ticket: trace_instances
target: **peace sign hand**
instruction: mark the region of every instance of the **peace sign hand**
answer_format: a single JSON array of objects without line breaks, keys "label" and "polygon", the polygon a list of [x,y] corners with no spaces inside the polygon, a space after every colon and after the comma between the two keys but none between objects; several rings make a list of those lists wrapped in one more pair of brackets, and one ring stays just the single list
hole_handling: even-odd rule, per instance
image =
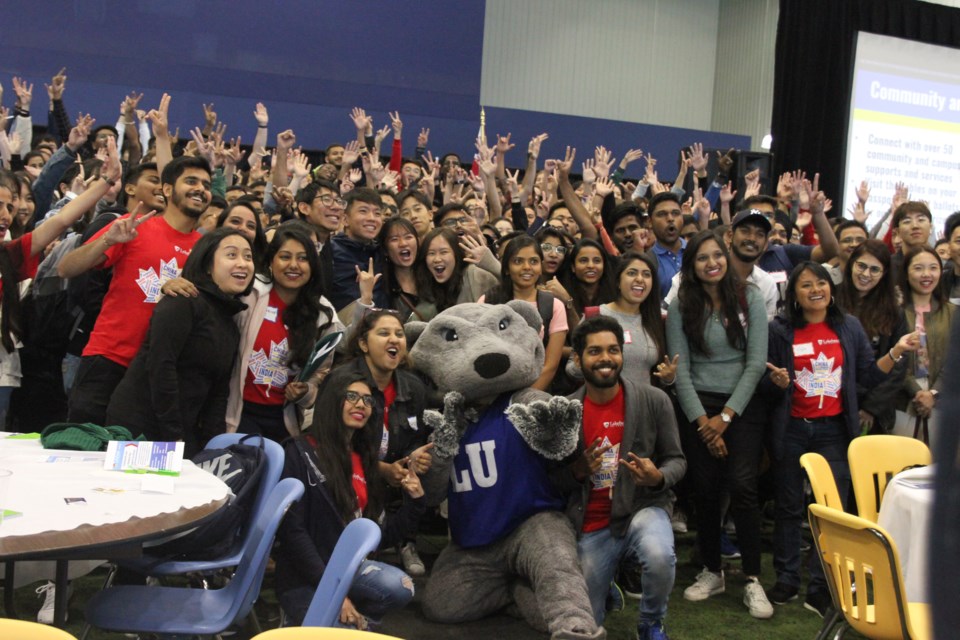
[{"label": "peace sign hand", "polygon": [[126,243],[131,241],[137,237],[137,228],[144,222],[152,217],[157,213],[155,209],[144,215],[140,215],[141,202],[137,206],[128,217],[119,218],[111,225],[103,237],[108,247],[120,243]]},{"label": "peace sign hand", "polygon": [[601,446],[602,439],[598,437],[584,450],[582,455],[572,465],[572,471],[575,476],[580,482],[600,470],[602,466],[603,454],[611,449],[614,445]]},{"label": "peace sign hand", "polygon": [[679,359],[679,354],[676,354],[671,361],[669,355],[664,355],[663,362],[658,364],[653,375],[657,376],[665,385],[671,385],[675,382],[677,367]]},{"label": "peace sign hand", "polygon": [[642,486],[657,487],[663,480],[663,475],[650,458],[642,458],[632,452],[628,452],[628,459],[620,459],[620,465],[629,471],[633,480],[635,485]]}]

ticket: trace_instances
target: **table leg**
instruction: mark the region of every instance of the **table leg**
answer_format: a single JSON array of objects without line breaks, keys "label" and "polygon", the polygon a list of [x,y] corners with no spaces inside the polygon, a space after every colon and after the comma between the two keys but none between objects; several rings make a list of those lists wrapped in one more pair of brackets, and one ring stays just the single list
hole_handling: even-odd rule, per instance
[{"label": "table leg", "polygon": [[66,623],[69,580],[68,579],[68,560],[56,560],[56,567],[55,588],[56,586],[54,617],[54,626],[58,628],[64,628]]}]

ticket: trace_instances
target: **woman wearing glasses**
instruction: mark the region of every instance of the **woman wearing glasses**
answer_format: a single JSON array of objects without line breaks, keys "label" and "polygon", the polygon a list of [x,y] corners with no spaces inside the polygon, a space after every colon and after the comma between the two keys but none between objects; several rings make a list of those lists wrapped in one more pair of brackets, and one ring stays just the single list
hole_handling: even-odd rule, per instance
[{"label": "woman wearing glasses", "polygon": [[[839,306],[858,319],[871,342],[876,360],[889,351],[903,335],[909,332],[904,314],[897,302],[897,296],[890,268],[891,258],[889,250],[881,240],[869,239],[858,246],[848,258],[841,282],[838,286],[837,298]],[[902,385],[904,376],[904,366],[901,362],[893,370],[886,380],[872,388],[858,386],[859,417],[862,431],[866,433],[888,433],[892,431],[896,417],[895,412],[896,395]]]},{"label": "woman wearing glasses", "polygon": [[565,259],[574,243],[573,239],[563,231],[550,226],[545,226],[534,235],[540,245],[543,256],[541,279],[541,284],[545,284],[560,273],[565,262]]},{"label": "woman wearing glasses", "polygon": [[[411,530],[425,509],[424,493],[416,472],[409,469],[400,483],[403,493],[403,505],[397,512],[384,514],[386,486],[378,470],[378,451],[381,439],[382,418],[375,409],[373,392],[364,375],[350,368],[340,368],[331,373],[323,383],[309,434],[286,441],[283,477],[297,478],[303,482],[307,493],[288,512],[279,530],[275,580],[277,597],[286,616],[285,626],[300,626],[339,537],[348,522],[363,516],[381,524],[381,548],[402,542],[406,531]],[[361,565],[341,608],[338,626],[362,629],[379,622],[383,615],[406,604],[415,595],[412,579],[397,567],[366,559]]]}]

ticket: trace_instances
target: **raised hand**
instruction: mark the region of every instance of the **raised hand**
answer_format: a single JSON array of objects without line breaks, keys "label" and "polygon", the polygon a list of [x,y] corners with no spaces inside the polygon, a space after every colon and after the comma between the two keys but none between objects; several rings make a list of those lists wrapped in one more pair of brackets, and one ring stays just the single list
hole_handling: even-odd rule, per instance
[{"label": "raised hand", "polygon": [[869,197],[870,193],[870,188],[868,183],[866,180],[862,180],[856,190],[858,201],[861,205],[865,205]]},{"label": "raised hand", "polygon": [[361,270],[359,266],[355,264],[356,276],[356,281],[358,285],[360,293],[360,302],[368,306],[373,304],[373,298],[374,288],[376,284],[381,278],[382,274],[375,272],[373,257],[369,259],[368,271]]},{"label": "raised hand", "polygon": [[363,175],[362,171],[359,169],[351,169],[348,174],[348,179],[355,184],[356,184],[362,179]]},{"label": "raised hand", "polygon": [[391,170],[386,170],[379,182],[378,188],[392,191],[396,193],[399,182],[401,177],[399,173]]},{"label": "raised hand", "polygon": [[479,190],[483,190],[483,178],[489,177],[495,175],[497,164],[497,160],[495,156],[487,157],[483,157],[482,154],[478,162],[478,168],[480,176]]},{"label": "raised hand", "polygon": [[373,121],[372,117],[367,115],[364,109],[355,106],[350,113],[350,117],[353,122],[358,133],[365,134],[373,133]]},{"label": "raised hand", "polygon": [[566,148],[564,160],[556,160],[555,163],[558,179],[569,179],[569,175],[576,155],[576,149],[568,146]]},{"label": "raised hand", "polygon": [[472,264],[478,264],[489,250],[486,244],[479,241],[467,233],[459,240],[459,246],[464,252],[464,262]]},{"label": "raised hand", "polygon": [[533,159],[537,159],[539,156],[542,143],[549,138],[548,133],[542,133],[533,137],[528,144],[528,153]]},{"label": "raised hand", "polygon": [[725,204],[729,205],[735,198],[737,191],[731,189],[731,182],[727,182],[721,189],[719,195],[719,199],[721,204]]},{"label": "raised hand", "polygon": [[615,160],[612,156],[612,152],[603,146],[599,146],[595,148],[594,161],[594,171],[597,177],[606,177],[610,174],[610,169]]},{"label": "raised hand", "polygon": [[269,119],[268,111],[263,103],[259,102],[255,105],[254,116],[259,127],[264,128],[268,127]]},{"label": "raised hand", "polygon": [[703,151],[703,143],[694,143],[690,148],[690,164],[692,169],[698,174],[705,172],[708,160]]},{"label": "raised hand", "polygon": [[131,92],[123,101],[120,108],[121,116],[125,118],[128,124],[133,124],[133,117],[137,111],[140,101],[143,97],[143,93]]},{"label": "raised hand", "polygon": [[865,225],[870,213],[866,211],[862,202],[859,201],[851,206],[848,212],[853,220]]},{"label": "raised hand", "polygon": [[717,151],[718,161],[718,173],[725,176],[728,175],[734,163],[733,156],[735,150],[731,147],[724,155]]},{"label": "raised hand", "polygon": [[278,134],[276,148],[278,152],[285,151],[283,152],[288,152],[292,149],[296,142],[296,136],[292,130],[288,129]]},{"label": "raised hand", "polygon": [[417,139],[417,147],[422,148],[426,148],[429,140],[430,128],[421,128],[420,132]]},{"label": "raised hand", "polygon": [[757,195],[759,195],[760,191],[760,174],[759,169],[754,169],[745,175],[744,178],[746,187],[745,188],[744,199]]},{"label": "raised hand", "polygon": [[620,465],[628,471],[635,485],[640,486],[647,486],[654,487],[659,485],[663,481],[663,476],[651,459],[638,457],[634,452],[629,452],[627,459],[620,459]]},{"label": "raised hand", "polygon": [[655,169],[657,161],[651,154],[647,154],[645,159],[646,163],[643,181],[650,185],[657,183],[657,174]]},{"label": "raised hand", "polygon": [[209,105],[205,104],[202,104],[204,115],[205,129],[212,129],[216,125],[217,121],[217,113],[213,110],[214,104],[210,103]]},{"label": "raised hand", "polygon": [[66,145],[71,151],[75,152],[86,143],[91,131],[93,125],[96,121],[88,114],[79,114],[74,128],[70,131]]},{"label": "raised hand", "polygon": [[676,354],[671,361],[669,355],[665,355],[662,363],[658,364],[653,374],[655,376],[659,378],[664,384],[669,385],[674,384],[679,358],[679,354]]},{"label": "raised hand", "polygon": [[298,150],[293,151],[292,164],[292,169],[294,177],[299,181],[303,181],[310,172],[311,168],[307,155]]},{"label": "raised hand", "polygon": [[202,132],[199,127],[194,127],[190,132],[192,138],[196,145],[197,153],[201,157],[205,158],[212,168],[216,168],[216,148],[214,143],[204,139]]},{"label": "raised hand", "polygon": [[520,194],[519,177],[519,169],[511,173],[510,171],[505,169],[505,173],[507,178],[506,187],[511,199],[518,198]]},{"label": "raised hand", "polygon": [[403,124],[398,112],[394,112],[392,113],[388,112],[391,122],[391,127],[392,127],[395,140],[401,140]]},{"label": "raised hand", "polygon": [[17,97],[16,102],[19,107],[24,110],[29,111],[32,100],[33,85],[31,82],[29,85],[18,77],[14,76],[12,79],[14,93],[15,93]]},{"label": "raised hand", "polygon": [[496,152],[502,156],[505,155],[508,151],[513,149],[516,145],[510,142],[511,133],[508,133],[506,136],[502,137],[498,134],[497,135]]},{"label": "raised hand", "polygon": [[891,207],[895,209],[909,200],[909,188],[903,182],[897,182],[895,186],[895,192],[892,201]]},{"label": "raised hand", "polygon": [[614,192],[614,183],[608,177],[598,177],[594,185],[595,194],[603,198]]},{"label": "raised hand", "polygon": [[168,117],[170,98],[169,94],[164,93],[161,98],[158,108],[150,111],[146,117],[151,123],[153,134],[156,139],[169,138]]},{"label": "raised hand", "polygon": [[352,166],[357,161],[360,156],[360,143],[356,140],[352,140],[344,145],[344,152],[342,158],[342,164],[345,166]]},{"label": "raised hand", "polygon": [[587,159],[582,164],[582,179],[585,184],[591,184],[595,182],[597,178],[597,174],[594,168],[595,166],[595,159]]},{"label": "raised hand", "polygon": [[702,195],[702,191],[699,187],[694,189],[694,195],[693,193],[694,202],[693,206],[694,216],[697,220],[709,219],[711,211],[711,206],[709,201]]},{"label": "raised hand", "polygon": [[44,85],[51,101],[56,100],[61,100],[65,89],[65,83],[67,78],[66,74],[66,68],[62,68],[56,75],[54,75],[49,85]]},{"label": "raised hand", "polygon": [[636,149],[631,149],[627,151],[620,163],[620,168],[625,171],[630,164],[635,161],[643,158],[643,150],[638,148]]},{"label": "raised hand", "polygon": [[235,140],[231,138],[229,146],[223,146],[223,156],[225,165],[229,165],[234,167],[238,166],[246,153],[241,147],[241,137],[238,136]]},{"label": "raised hand", "polygon": [[777,196],[780,201],[786,203],[790,203],[795,195],[792,178],[790,172],[786,172],[779,177],[777,187]]}]

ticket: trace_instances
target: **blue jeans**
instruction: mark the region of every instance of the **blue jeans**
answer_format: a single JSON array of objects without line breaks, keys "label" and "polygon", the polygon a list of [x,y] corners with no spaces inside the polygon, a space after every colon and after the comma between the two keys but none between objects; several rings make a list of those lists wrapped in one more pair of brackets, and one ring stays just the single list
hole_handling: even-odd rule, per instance
[{"label": "blue jeans", "polygon": [[[374,625],[379,624],[385,614],[392,610],[402,608],[414,597],[414,585],[412,579],[396,567],[375,561],[366,560],[361,565],[351,585],[348,596],[357,610]],[[278,595],[278,599],[287,617],[286,626],[301,626],[316,589],[307,587],[298,587]],[[340,623],[339,619],[334,623],[335,627],[355,628]]]},{"label": "blue jeans", "polygon": [[613,537],[609,527],[582,535],[578,543],[578,554],[586,583],[593,613],[598,625],[602,624],[605,616],[605,600],[619,564],[625,556],[629,555],[636,558],[643,570],[643,598],[640,604],[639,622],[662,621],[666,614],[669,595],[674,585],[676,559],[673,533],[670,518],[666,511],[658,507],[647,507],[635,513],[622,539]]},{"label": "blue jeans", "polygon": [[[776,509],[774,539],[774,564],[778,582],[799,588],[801,584],[801,524],[805,514],[804,480],[805,476],[799,461],[803,454],[809,452],[819,453],[827,459],[834,476],[842,503],[846,504],[849,492],[850,474],[847,453],[849,441],[846,424],[841,415],[835,418],[811,422],[791,417],[784,436],[783,456],[776,464]],[[827,589],[820,560],[813,551],[809,565],[811,578],[807,594]]]}]

